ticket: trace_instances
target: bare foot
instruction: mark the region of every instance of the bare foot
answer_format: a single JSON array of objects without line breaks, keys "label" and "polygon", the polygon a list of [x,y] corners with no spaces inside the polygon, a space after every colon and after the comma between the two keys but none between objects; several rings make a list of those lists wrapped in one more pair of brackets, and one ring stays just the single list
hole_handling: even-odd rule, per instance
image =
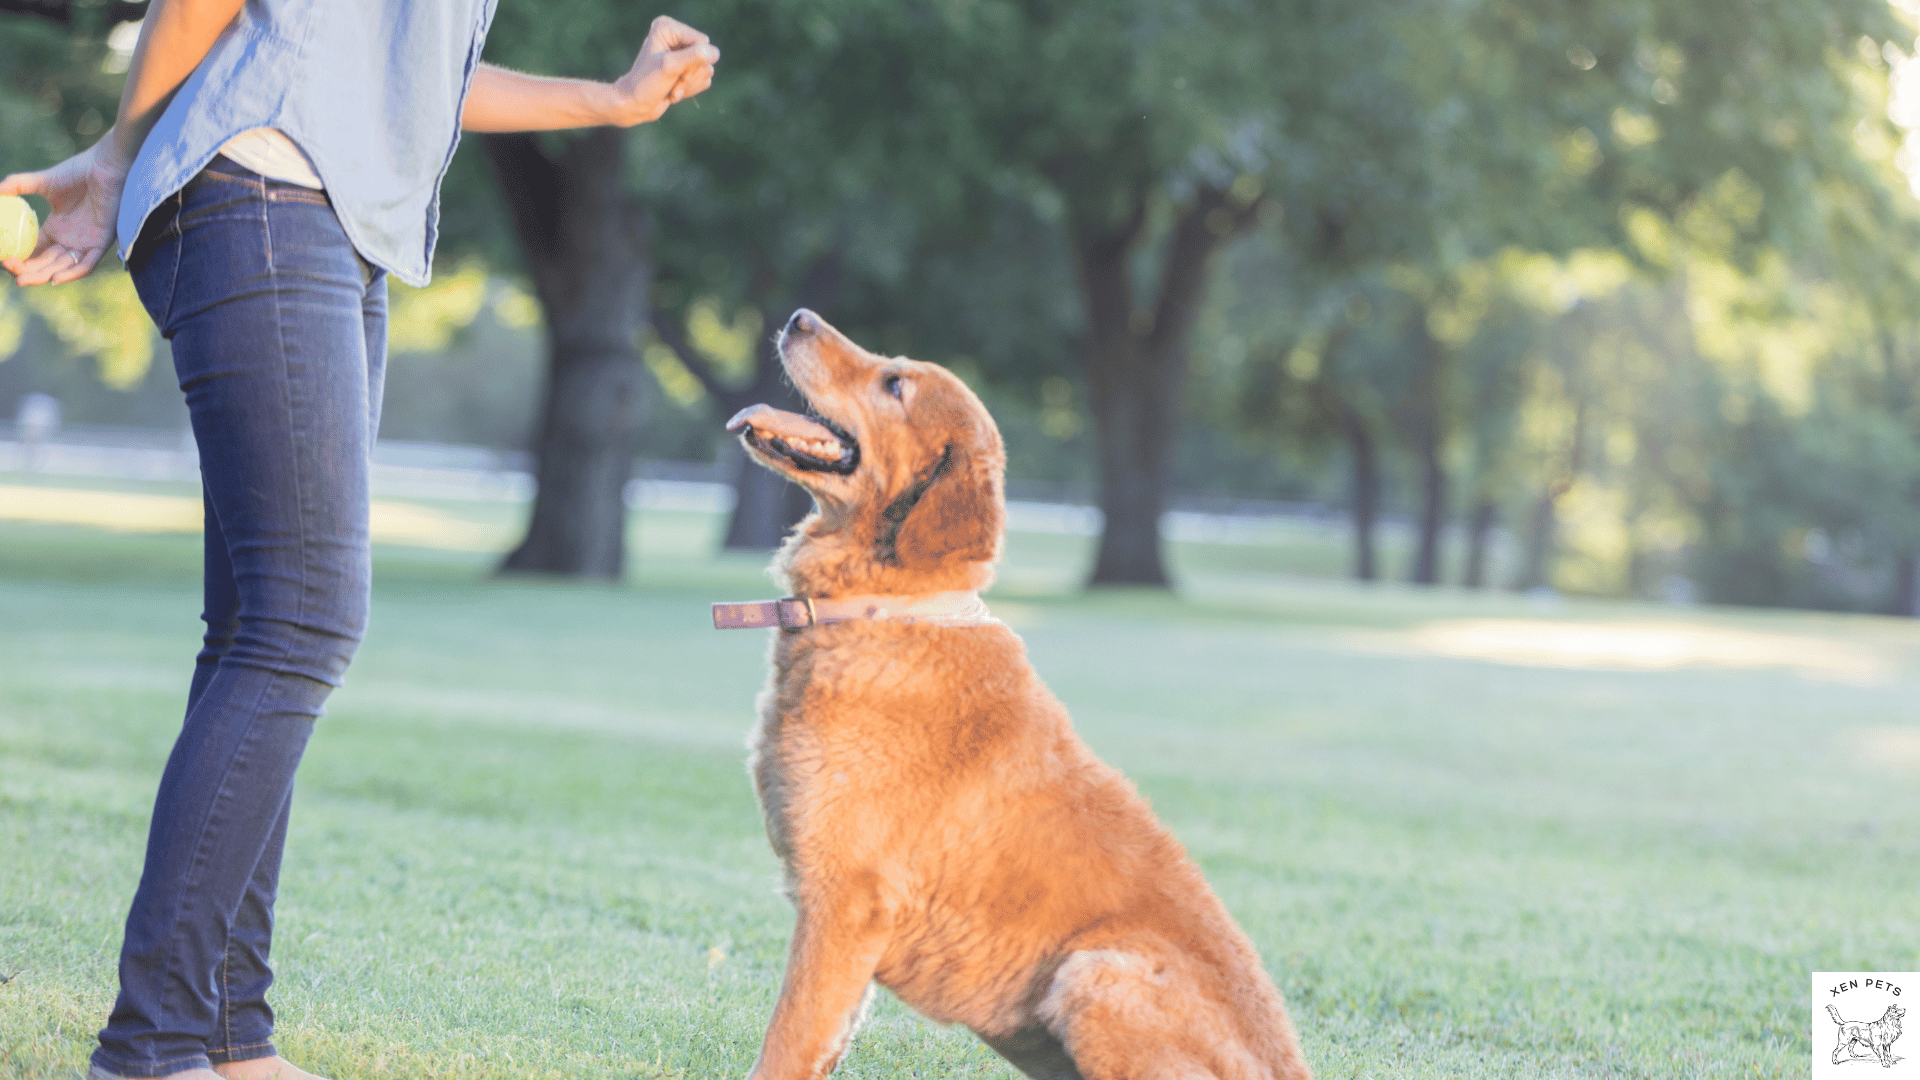
[{"label": "bare foot", "polygon": [[325,1080],[285,1061],[277,1056],[214,1065],[216,1074],[225,1080]]}]

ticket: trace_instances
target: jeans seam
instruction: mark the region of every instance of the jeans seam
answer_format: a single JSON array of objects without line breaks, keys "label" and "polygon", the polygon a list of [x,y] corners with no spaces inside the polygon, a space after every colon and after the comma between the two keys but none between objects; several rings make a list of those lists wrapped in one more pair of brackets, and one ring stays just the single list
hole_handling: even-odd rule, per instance
[{"label": "jeans seam", "polygon": [[[305,490],[298,451],[298,440],[293,419],[297,414],[292,395],[293,380],[288,369],[286,333],[287,324],[282,303],[280,278],[276,272],[269,198],[262,183],[262,218],[268,279],[271,283],[283,390],[283,406],[289,418],[288,437],[294,444],[292,454],[293,490],[299,539],[300,584],[294,621],[296,626],[305,626],[305,607],[309,599],[309,520],[304,498]],[[275,680],[286,674],[290,655],[283,654],[271,677]]]},{"label": "jeans seam", "polygon": [[[295,404],[292,398],[292,376],[288,369],[286,333],[287,325],[282,302],[282,288],[275,264],[271,210],[272,199],[262,183],[262,218],[268,279],[271,283],[282,381],[283,405],[289,417],[288,436],[297,449],[298,439],[294,430]],[[304,625],[306,604],[309,600],[309,555],[310,531],[303,480],[300,474],[300,459],[297,452],[291,455],[294,475],[293,494],[296,505],[299,539],[300,590],[295,619],[296,625]],[[291,654],[285,652],[264,687],[273,685],[287,674]],[[223,999],[222,1008],[227,1011],[229,1002]]]},{"label": "jeans seam", "polygon": [[[221,999],[219,1009],[222,1029],[224,1034],[223,1043],[230,1047],[232,1042],[231,1017],[230,961],[232,945],[232,927],[229,927],[228,940],[222,954],[221,967]],[[242,904],[246,903],[243,896]]]},{"label": "jeans seam", "polygon": [[[248,724],[248,736],[242,736],[222,768],[215,796],[209,803],[207,813],[194,833],[198,839],[184,891],[188,897],[177,910],[177,919],[173,931],[167,970],[179,970],[184,967],[179,950],[188,921],[185,916],[192,907],[192,896],[205,860],[205,849],[212,820],[220,808],[235,761],[244,753],[250,742],[249,736],[256,731],[259,703],[265,700],[272,685],[284,672],[284,664],[265,680],[252,709],[256,719]],[[168,980],[161,994],[161,1012],[165,1015],[175,980]],[[225,1010],[224,999],[220,1009]]]}]

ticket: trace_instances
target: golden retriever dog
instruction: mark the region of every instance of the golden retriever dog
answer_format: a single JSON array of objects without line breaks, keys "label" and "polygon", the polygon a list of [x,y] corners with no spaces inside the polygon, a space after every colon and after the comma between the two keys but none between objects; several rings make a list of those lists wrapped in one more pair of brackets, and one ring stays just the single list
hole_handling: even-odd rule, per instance
[{"label": "golden retriever dog", "polygon": [[775,1080],[825,1077],[844,1055],[875,981],[933,1020],[964,1024],[1029,1077],[1104,1080],[1310,1078],[1281,997],[1252,946],[1182,849],[1124,777],[1092,755],[1027,660],[1020,637],[987,614],[976,593],[991,582],[1004,528],[1002,439],[985,408],[960,380],[935,364],[872,356],[806,309],[794,314],[778,340],[785,370],[818,418],[754,406],[729,423],[759,462],[807,488],[817,505],[777,554],[773,570],[793,596],[786,601],[715,606],[716,626],[778,626],[750,764],[773,850],[783,863],[797,921],[781,991],[753,1078]]}]

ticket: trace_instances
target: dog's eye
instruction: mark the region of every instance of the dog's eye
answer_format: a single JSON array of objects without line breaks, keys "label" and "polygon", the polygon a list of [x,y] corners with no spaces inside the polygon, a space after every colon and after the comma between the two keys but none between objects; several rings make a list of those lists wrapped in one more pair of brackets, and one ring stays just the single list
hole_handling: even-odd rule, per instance
[{"label": "dog's eye", "polygon": [[896,374],[889,374],[883,377],[881,384],[883,390],[897,399],[902,399],[902,378]]}]

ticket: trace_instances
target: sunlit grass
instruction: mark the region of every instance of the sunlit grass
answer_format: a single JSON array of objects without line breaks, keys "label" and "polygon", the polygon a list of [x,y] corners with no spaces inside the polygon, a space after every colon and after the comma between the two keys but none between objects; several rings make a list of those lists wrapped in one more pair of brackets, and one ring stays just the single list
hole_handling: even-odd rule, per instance
[{"label": "sunlit grass", "polygon": [[[85,526],[117,532],[184,532],[198,534],[203,524],[203,504],[197,494],[131,493],[59,487],[0,484],[0,520]],[[376,498],[370,506],[370,533],[376,542],[462,551],[497,551],[507,538],[503,529],[412,502]]]},{"label": "sunlit grass", "polygon": [[[1089,553],[1085,538],[1021,534],[994,600],[1095,749],[1135,777],[1264,951],[1321,1076],[1800,1076],[1807,1069],[1806,972],[1920,969],[1920,629],[1904,621],[1524,600],[1301,580],[1261,570],[1261,552],[1177,547],[1184,598],[1129,591],[1073,592]],[[745,1074],[773,999],[791,921],[741,763],[765,639],[707,629],[707,601],[772,596],[757,556],[710,556],[716,518],[663,512],[640,518],[634,582],[622,587],[489,580],[487,553],[418,545],[380,547],[374,629],[303,765],[276,938],[281,1045],[290,1056],[334,1077],[701,1077]],[[78,525],[0,521],[0,977],[0,1077],[75,1077],[112,997],[114,951],[197,633],[199,542],[190,533],[119,533]],[[841,1071],[855,1077],[1012,1075],[972,1039],[885,1001]],[[512,535],[514,506],[415,502],[420,509]],[[61,482],[61,488],[186,496],[184,488]]]}]

